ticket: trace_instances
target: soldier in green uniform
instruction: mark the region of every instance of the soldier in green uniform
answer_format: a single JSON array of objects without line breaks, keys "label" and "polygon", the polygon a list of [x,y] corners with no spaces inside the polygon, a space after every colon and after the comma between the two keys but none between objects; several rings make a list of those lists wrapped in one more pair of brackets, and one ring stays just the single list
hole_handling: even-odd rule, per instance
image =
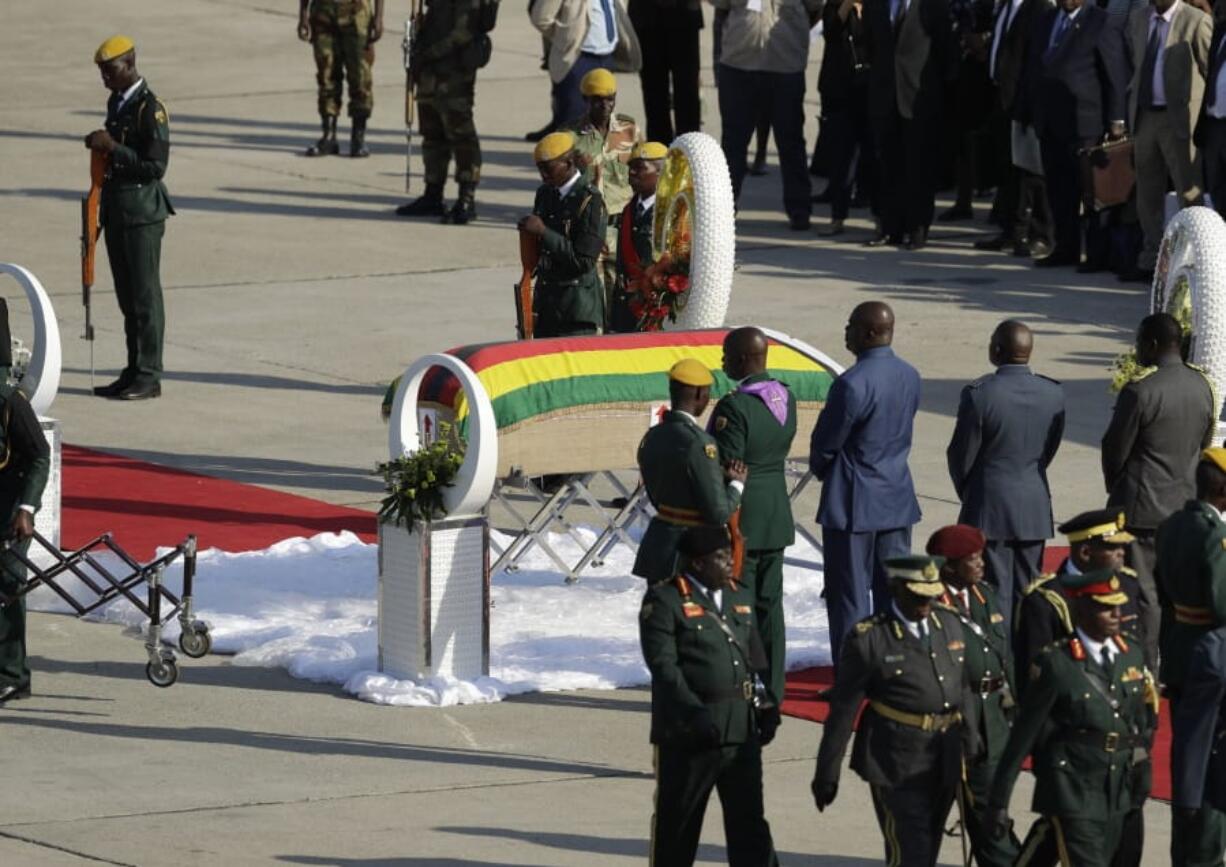
[{"label": "soldier in green uniform", "polygon": [[90,133],[85,139],[85,147],[108,156],[108,169],[101,193],[99,222],[103,230],[118,303],[124,318],[127,363],[116,381],[94,389],[95,395],[131,401],[159,397],[165,321],[160,273],[160,253],[165,221],[173,211],[164,182],[170,147],[167,111],[136,70],[135,47],[129,37],[117,35],[105,41],[94,54],[104,86],[110,91],[105,128]]},{"label": "soldier in green uniform", "polygon": [[656,511],[641,541],[632,572],[651,583],[669,579],[677,574],[677,544],[688,526],[725,525],[739,506],[747,475],[743,461],[731,460],[722,468],[716,441],[700,427],[697,421],[708,405],[710,388],[714,381],[711,371],[695,359],[686,359],[675,364],[669,371],[670,408],[658,425],[648,430],[638,447],[637,462],[647,494]]},{"label": "soldier in green uniform", "polygon": [[[34,514],[40,506],[50,467],[50,449],[33,410],[24,394],[8,386],[0,386],[0,436],[7,459],[0,471],[0,512],[8,521],[6,534],[9,546],[0,553],[0,596],[13,598],[25,579],[25,569],[13,552],[25,555],[34,531]],[[22,596],[0,607],[0,703],[30,696],[30,672],[26,662],[25,623],[25,604]]]},{"label": "soldier in green uniform", "polygon": [[[399,216],[441,216],[442,222],[463,225],[475,218],[475,191],[479,181],[482,160],[479,140],[473,117],[476,73],[488,61],[491,45],[480,20],[480,0],[429,0],[411,51],[411,68],[419,112],[426,191],[417,199],[396,209]],[[455,155],[458,197],[449,211],[445,209],[443,194],[450,161]]]},{"label": "soldier in green uniform", "polygon": [[[1178,711],[1196,645],[1205,634],[1226,624],[1226,524],[1221,517],[1226,506],[1226,448],[1205,449],[1196,470],[1196,497],[1160,525],[1155,536],[1156,560],[1154,574],[1161,611],[1160,647],[1161,681],[1172,704],[1173,736],[1178,741],[1184,736]],[[1226,815],[1206,804],[1198,810],[1176,810],[1172,812],[1171,863],[1178,867],[1221,862],[1221,853],[1226,847]]]},{"label": "soldier in green uniform", "polygon": [[521,219],[518,224],[519,230],[540,239],[541,253],[537,268],[533,307],[537,318],[535,336],[539,338],[600,333],[604,326],[605,302],[596,263],[604,242],[604,233],[607,220],[605,205],[598,191],[582,179],[576,160],[574,136],[569,131],[549,134],[535,146],[534,158],[544,183],[537,191],[532,214]]},{"label": "soldier in green uniform", "polygon": [[707,802],[714,788],[722,804],[729,865],[749,867],[770,867],[778,863],[764,809],[761,746],[773,738],[778,722],[778,710],[763,703],[755,674],[764,662],[754,626],[751,596],[733,581],[730,542],[727,530],[721,527],[690,527],[681,538],[682,569],[673,580],[650,585],[644,597],[640,617],[641,648],[652,677],[651,741],[655,746],[656,794],[652,828],[650,863],[662,867],[685,867],[694,863]]},{"label": "soldier in green uniform", "polygon": [[749,476],[741,502],[739,528],[745,539],[745,552],[740,579],[753,593],[757,623],[770,666],[767,684],[776,703],[783,700],[786,669],[786,646],[783,604],[783,551],[794,542],[794,524],[784,466],[797,430],[796,401],[787,386],[767,374],[768,340],[759,328],[747,327],[731,330],[723,341],[723,371],[738,387],[719,401],[712,414],[710,428],[720,449],[721,459],[744,461]]},{"label": "soldier in green uniform", "polygon": [[1011,729],[1015,705],[1011,681],[1012,661],[1009,631],[993,587],[985,581],[985,536],[981,531],[968,525],[959,524],[942,528],[931,536],[926,547],[927,554],[946,558],[940,573],[946,589],[938,601],[958,617],[963,627],[966,671],[978,708],[980,753],[965,757],[965,771],[959,794],[964,827],[970,839],[976,862],[981,867],[1012,867],[1019,850],[1019,840],[1012,834],[997,840],[985,823],[988,793]]},{"label": "soldier in green uniform", "polygon": [[1122,608],[1122,628],[1125,635],[1135,637],[1141,625],[1136,600],[1140,592],[1135,573],[1124,565],[1128,547],[1135,538],[1124,529],[1127,520],[1117,509],[1109,508],[1081,513],[1058,527],[1068,540],[1070,553],[1055,572],[1041,575],[1025,588],[1015,618],[1014,650],[1016,659],[1015,670],[1020,691],[1025,692],[1031,663],[1041,651],[1053,642],[1074,633],[1074,622],[1063,584],[1063,577],[1101,569],[1115,570],[1129,599]]},{"label": "soldier in green uniform", "polygon": [[301,0],[297,32],[300,39],[312,43],[317,70],[318,108],[323,132],[318,142],[306,151],[307,156],[338,155],[337,122],[342,102],[343,85],[347,80],[349,100],[348,111],[351,123],[350,157],[368,157],[369,151],[364,143],[367,124],[373,108],[373,75],[374,45],[382,36],[383,0],[374,0],[373,14],[367,0]]},{"label": "soldier in green uniform", "polygon": [[[966,645],[961,624],[956,616],[933,602],[946,591],[939,574],[945,562],[941,557],[912,556],[886,559],[892,605],[853,627],[844,644],[830,701],[831,709],[822,737],[811,788],[819,812],[835,801],[844,752],[863,701],[869,702],[860,718],[850,765],[868,784],[884,840],[886,863],[898,867],[931,867],[937,863],[946,818],[954,802],[961,771],[964,733],[974,743],[976,706],[965,678]],[[963,713],[971,717],[964,726]]]},{"label": "soldier in green uniform", "polygon": [[588,104],[588,112],[578,119],[572,129],[575,135],[578,159],[586,180],[600,192],[610,217],[598,266],[605,288],[607,302],[610,307],[617,288],[616,262],[618,218],[632,194],[629,178],[629,161],[634,146],[644,138],[633,117],[615,112],[617,85],[615,76],[608,69],[596,68],[586,74],[580,82],[580,89]]},{"label": "soldier in green uniform", "polygon": [[1018,716],[1000,762],[989,797],[990,827],[1001,837],[1011,825],[1007,809],[1016,778],[1027,755],[1032,755],[1036,785],[1031,809],[1041,814],[1024,842],[1017,865],[1052,863],[1033,854],[1053,843],[1061,864],[1083,867],[1108,867],[1117,856],[1139,864],[1140,852],[1119,852],[1127,818],[1149,794],[1148,754],[1158,710],[1156,689],[1139,644],[1121,637],[1121,606],[1127,601],[1118,574],[1108,569],[1063,577],[1065,591],[1071,602],[1076,634],[1053,643],[1032,662]]},{"label": "soldier in green uniform", "polygon": [[645,272],[655,262],[652,237],[656,187],[668,150],[666,146],[656,141],[634,145],[629,164],[629,182],[634,195],[621,212],[616,233],[617,290],[614,295],[609,314],[609,331],[621,333],[638,332],[645,302],[640,291]]}]

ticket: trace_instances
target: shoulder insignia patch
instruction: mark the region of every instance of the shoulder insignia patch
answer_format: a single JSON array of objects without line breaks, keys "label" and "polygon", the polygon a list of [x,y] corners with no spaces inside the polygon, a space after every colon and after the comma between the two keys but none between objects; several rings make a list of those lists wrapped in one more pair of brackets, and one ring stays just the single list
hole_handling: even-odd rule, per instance
[{"label": "shoulder insignia patch", "polygon": [[704,446],[704,452],[709,459],[717,459],[718,455],[718,447],[714,444],[708,444]]},{"label": "shoulder insignia patch", "polygon": [[1223,538],[1221,542],[1223,549],[1226,550],[1226,538]]},{"label": "shoulder insignia patch", "polygon": [[168,115],[164,105],[159,101],[155,103],[156,107],[154,118],[158,124],[168,124]]},{"label": "shoulder insignia patch", "polygon": [[727,427],[728,423],[727,417],[721,415],[714,420],[714,430],[718,432],[723,430]]}]

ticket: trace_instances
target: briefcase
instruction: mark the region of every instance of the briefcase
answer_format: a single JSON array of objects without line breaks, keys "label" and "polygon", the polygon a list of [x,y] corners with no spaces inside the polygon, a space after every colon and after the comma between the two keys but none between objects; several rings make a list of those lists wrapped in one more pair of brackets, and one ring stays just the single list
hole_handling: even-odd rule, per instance
[{"label": "briefcase", "polygon": [[1133,159],[1133,142],[1129,139],[1122,139],[1079,150],[1079,156],[1082,184],[1082,197],[1087,210],[1099,211],[1126,203],[1131,196],[1135,183],[1135,169]]}]

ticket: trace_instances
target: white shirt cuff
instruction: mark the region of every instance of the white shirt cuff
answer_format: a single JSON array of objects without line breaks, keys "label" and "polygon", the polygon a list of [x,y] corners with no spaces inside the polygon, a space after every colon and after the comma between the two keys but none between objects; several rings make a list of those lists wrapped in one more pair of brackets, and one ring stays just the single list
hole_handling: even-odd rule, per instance
[{"label": "white shirt cuff", "polygon": [[25,504],[20,504],[18,508],[31,514],[32,516],[36,510],[33,505]]},{"label": "white shirt cuff", "polygon": [[744,483],[739,480],[731,480],[729,483],[729,487],[739,493],[743,493],[744,487]]}]

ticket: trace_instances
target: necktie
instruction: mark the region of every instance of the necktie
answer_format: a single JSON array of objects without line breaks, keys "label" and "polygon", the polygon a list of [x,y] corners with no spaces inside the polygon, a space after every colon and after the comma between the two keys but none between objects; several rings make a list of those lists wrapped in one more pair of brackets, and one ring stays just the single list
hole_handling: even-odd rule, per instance
[{"label": "necktie", "polygon": [[1162,23],[1160,19],[1154,18],[1151,26],[1142,66],[1138,103],[1141,107],[1150,108],[1153,104],[1153,80],[1160,43],[1160,36],[1162,29]]},{"label": "necktie", "polygon": [[611,4],[611,0],[600,0],[600,3],[604,18],[606,36],[609,41],[615,40],[615,24]]},{"label": "necktie", "polygon": [[900,26],[903,18],[907,10],[907,0],[893,0],[892,5],[892,10],[891,19],[896,31]]},{"label": "necktie", "polygon": [[1206,103],[1209,108],[1214,108],[1217,100],[1217,81],[1223,65],[1223,58],[1222,45],[1226,43],[1226,38],[1222,38],[1216,47],[1211,59],[1210,72],[1207,82],[1207,88]]},{"label": "necktie", "polygon": [[108,120],[113,120],[118,111],[122,98],[122,94],[114,92],[108,100],[107,107],[107,116]]},{"label": "necktie", "polygon": [[1107,676],[1108,683],[1114,688],[1114,665],[1113,658],[1110,653],[1108,645],[1104,643],[1101,653],[1101,664]]},{"label": "necktie", "polygon": [[990,78],[995,81],[997,77],[997,57],[1000,47],[1006,36],[1014,13],[1014,7],[1011,0],[1005,0],[999,13],[999,24],[991,47],[990,64]]},{"label": "necktie", "polygon": [[1058,14],[1052,37],[1045,55],[1045,59],[1050,59],[1058,49],[1065,37],[1070,25],[1070,17],[1066,14]]}]

